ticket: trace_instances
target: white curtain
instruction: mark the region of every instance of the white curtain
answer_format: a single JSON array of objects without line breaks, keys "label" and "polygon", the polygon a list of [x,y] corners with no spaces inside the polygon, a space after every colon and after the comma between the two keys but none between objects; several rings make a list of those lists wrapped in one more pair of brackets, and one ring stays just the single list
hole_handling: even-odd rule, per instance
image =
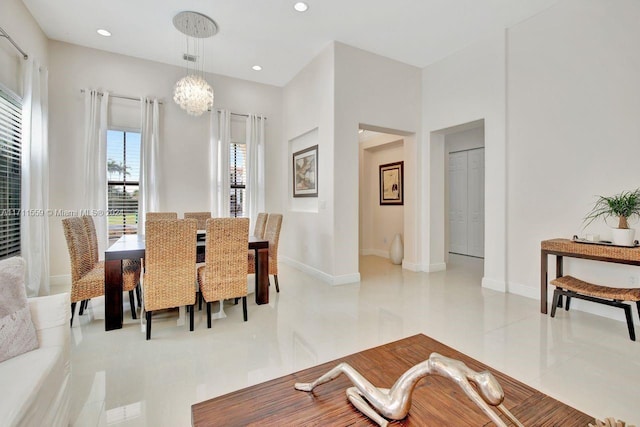
[{"label": "white curtain", "polygon": [[258,212],[264,212],[265,208],[265,174],[264,170],[265,158],[264,139],[265,119],[262,115],[249,114],[246,123],[246,139],[247,157],[246,161],[247,175],[246,192],[247,208],[247,212],[252,224],[250,229],[253,229]]},{"label": "white curtain", "polygon": [[102,95],[97,91],[85,89],[85,119],[84,148],[84,208],[92,210],[96,213],[93,217],[96,229],[100,258],[104,258],[104,251],[107,247],[107,177],[106,142],[109,93],[105,91]]},{"label": "white curtain", "polygon": [[230,119],[231,113],[227,110],[212,110],[211,115],[210,152],[210,172],[211,212],[213,217],[228,217],[230,213],[230,152],[231,132]]},{"label": "white curtain", "polygon": [[33,215],[24,215],[21,219],[21,256],[26,259],[27,269],[25,284],[28,296],[48,295],[50,291],[49,280],[49,266],[48,197],[49,173],[48,160],[48,70],[30,58],[23,63],[23,91],[22,154],[21,166],[22,170],[21,209],[37,213]]},{"label": "white curtain", "polygon": [[160,120],[159,113],[159,101],[155,98],[141,98],[141,131],[140,178],[140,194],[138,210],[138,234],[144,234],[144,228],[146,212],[159,211],[159,185],[158,181],[160,174],[158,173],[159,163],[159,124]]}]

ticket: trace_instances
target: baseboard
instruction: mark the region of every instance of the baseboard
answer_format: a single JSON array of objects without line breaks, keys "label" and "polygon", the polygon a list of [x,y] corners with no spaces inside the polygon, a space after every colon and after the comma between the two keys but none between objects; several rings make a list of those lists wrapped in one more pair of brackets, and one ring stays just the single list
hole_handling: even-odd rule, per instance
[{"label": "baseboard", "polygon": [[533,299],[540,300],[540,292],[539,288],[535,288],[521,284],[517,283],[508,283],[508,293],[514,294],[522,296]]},{"label": "baseboard", "polygon": [[356,283],[360,282],[360,273],[355,273],[351,274],[336,276],[332,276],[332,285],[340,285],[347,284]]},{"label": "baseboard", "polygon": [[351,283],[356,283],[360,281],[360,275],[359,273],[337,276],[332,276],[306,264],[300,262],[284,256],[280,256],[279,261],[287,265],[297,269],[316,278],[331,285],[339,285]]},{"label": "baseboard", "polygon": [[422,266],[421,264],[413,263],[407,261],[403,259],[402,264],[402,268],[405,269],[416,272],[420,272],[423,271]]},{"label": "baseboard", "polygon": [[376,249],[365,249],[361,250],[361,256],[367,256],[372,255],[384,258],[389,258],[389,251],[382,250]]},{"label": "baseboard", "polygon": [[[484,288],[504,293],[506,292],[506,283],[503,281],[499,281],[485,277],[483,277],[481,283],[483,288]],[[511,287],[510,289],[510,293],[518,293],[516,292],[511,292]]]},{"label": "baseboard", "polygon": [[442,262],[443,263],[436,263],[428,264],[426,267],[425,272],[432,272],[445,271],[446,269],[446,263]]}]

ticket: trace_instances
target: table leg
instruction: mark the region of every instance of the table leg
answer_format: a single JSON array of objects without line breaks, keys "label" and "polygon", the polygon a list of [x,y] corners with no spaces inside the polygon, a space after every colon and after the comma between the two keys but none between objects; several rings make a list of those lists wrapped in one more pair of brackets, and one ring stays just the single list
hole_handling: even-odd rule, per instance
[{"label": "table leg", "polygon": [[[563,275],[563,256],[557,255],[556,256],[556,278],[562,277]],[[563,306],[563,299],[562,295],[559,295],[557,306],[558,307],[562,308]]]},{"label": "table leg", "polygon": [[256,287],[255,292],[256,304],[260,305],[263,304],[268,304],[269,300],[269,268],[268,249],[256,249],[256,264],[255,273]]},{"label": "table leg", "polygon": [[546,251],[542,250],[541,253],[541,280],[540,293],[541,291],[540,299],[541,303],[540,310],[542,314],[547,314],[547,296],[548,276],[547,278],[548,270],[548,255]]},{"label": "table leg", "polygon": [[122,286],[122,260],[110,260],[105,262],[105,330],[108,331],[122,328],[123,319]]}]

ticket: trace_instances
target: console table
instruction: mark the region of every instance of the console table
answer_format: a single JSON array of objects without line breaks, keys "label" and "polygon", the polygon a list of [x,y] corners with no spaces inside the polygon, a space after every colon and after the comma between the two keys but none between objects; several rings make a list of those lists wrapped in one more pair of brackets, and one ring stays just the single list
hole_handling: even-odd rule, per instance
[{"label": "console table", "polygon": [[640,247],[635,247],[631,248],[615,246],[584,243],[579,243],[569,239],[558,239],[545,240],[541,242],[541,303],[540,310],[542,314],[547,314],[548,276],[548,255],[556,255],[556,278],[563,276],[563,258],[566,257],[586,259],[614,263],[640,266]]},{"label": "console table", "polygon": [[[409,368],[427,359],[433,351],[461,361],[475,371],[490,370],[500,383],[505,395],[504,405],[525,426],[544,426],[583,427],[594,421],[592,417],[550,397],[427,336],[420,334],[357,353],[295,373],[196,404],[192,406],[192,426],[320,426],[324,425],[345,426],[371,426],[376,425],[348,402],[345,390],[353,384],[343,375],[318,387],[311,393],[295,390],[294,383],[313,381],[341,362],[347,362],[376,386],[389,387]],[[413,404],[406,419],[391,423],[396,426],[489,426],[494,425],[453,381],[439,376],[428,376],[418,382],[413,394]]]}]

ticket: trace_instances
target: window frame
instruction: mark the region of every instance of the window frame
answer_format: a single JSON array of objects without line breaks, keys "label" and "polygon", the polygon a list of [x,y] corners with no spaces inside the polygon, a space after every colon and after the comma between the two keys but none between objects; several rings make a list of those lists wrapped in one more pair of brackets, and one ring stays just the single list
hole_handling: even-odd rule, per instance
[{"label": "window frame", "polygon": [[[122,186],[125,193],[127,186],[137,187],[138,191],[138,197],[140,197],[140,180],[136,181],[128,181],[125,174],[122,175],[122,180],[109,180],[108,164],[109,160],[108,151],[108,141],[104,149],[107,150],[105,158],[106,160],[105,169],[107,169],[107,178],[106,182],[107,186],[107,205],[109,213],[109,216],[115,216],[112,214],[119,209],[115,207],[109,206],[109,188],[112,186]],[[142,144],[142,130],[138,128],[118,126],[109,126],[106,131],[123,132],[123,162],[126,169],[126,159],[126,137],[127,133],[135,133],[140,135],[140,144]],[[135,214],[136,219],[134,224],[128,224],[126,221],[126,212],[123,212],[123,220],[122,229],[117,231],[112,235],[111,230],[108,229],[108,235],[109,241],[114,241],[124,234],[128,234],[126,227],[128,225],[136,225],[135,232],[136,234],[138,231],[137,227],[139,223],[139,200],[138,198]],[[107,225],[111,225],[109,221]]]}]

